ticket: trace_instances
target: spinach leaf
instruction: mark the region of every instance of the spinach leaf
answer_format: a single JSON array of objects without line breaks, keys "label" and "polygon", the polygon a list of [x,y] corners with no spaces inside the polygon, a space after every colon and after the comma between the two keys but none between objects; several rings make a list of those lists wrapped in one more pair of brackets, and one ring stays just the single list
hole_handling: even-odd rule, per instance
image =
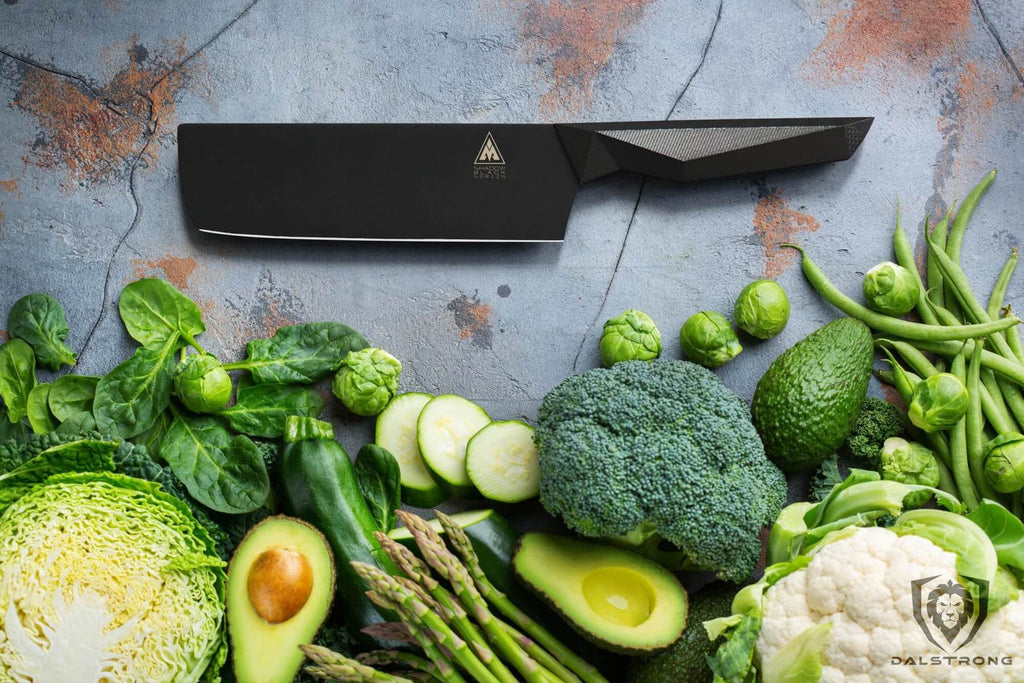
[{"label": "spinach leaf", "polygon": [[324,401],[316,391],[302,386],[273,383],[246,386],[238,386],[236,403],[218,413],[228,419],[232,429],[247,435],[266,438],[276,438],[283,435],[285,420],[290,415],[306,417],[316,417],[324,408]]},{"label": "spinach leaf", "polygon": [[155,459],[160,459],[160,448],[162,441],[172,422],[173,418],[170,410],[163,410],[159,415],[151,427],[142,433],[131,439],[133,443],[144,446],[151,457]]},{"label": "spinach leaf", "polygon": [[96,390],[100,377],[83,375],[66,375],[57,379],[53,384],[50,390],[48,400],[50,410],[58,421],[63,422],[80,413],[92,414],[93,406]]},{"label": "spinach leaf", "polygon": [[160,452],[178,478],[198,502],[216,511],[234,514],[251,512],[266,503],[270,490],[269,477],[263,460],[255,443],[245,436],[237,436],[233,439],[221,422],[212,417],[189,417],[175,413],[175,417],[162,442]]},{"label": "spinach leaf", "polygon": [[82,412],[73,414],[67,419],[60,423],[55,432],[59,434],[78,435],[82,435],[97,431],[98,429],[95,417],[92,413]]},{"label": "spinach leaf", "polygon": [[256,383],[289,383],[310,384],[322,379],[339,368],[348,352],[368,347],[368,342],[354,330],[344,324],[332,322],[316,322],[304,324],[280,327],[271,338],[251,340],[247,345],[247,359],[236,363],[224,364],[225,370],[248,369]]},{"label": "spinach leaf", "polygon": [[999,563],[1013,568],[1019,573],[1024,571],[1024,523],[1001,505],[988,500],[983,500],[976,509],[967,514],[966,518],[978,524],[991,540],[996,550]]},{"label": "spinach leaf", "polygon": [[196,304],[167,282],[156,278],[145,278],[132,283],[125,287],[119,299],[119,312],[128,333],[145,347],[153,349],[161,348],[173,337],[176,343],[182,339],[196,346],[194,337],[205,331],[200,311]]},{"label": "spinach leaf", "polygon": [[97,427],[103,434],[127,439],[142,433],[151,427],[159,416],[169,405],[174,364],[174,354],[178,341],[178,335],[173,333],[160,348],[139,347],[132,357],[117,366],[97,383],[93,411]]},{"label": "spinach leaf", "polygon": [[36,386],[29,394],[26,406],[27,417],[34,433],[41,434],[47,433],[56,429],[58,423],[48,407],[48,397],[53,384],[43,383]]},{"label": "spinach leaf", "polygon": [[64,343],[68,336],[69,330],[64,309],[58,301],[47,294],[38,293],[28,295],[18,300],[11,309],[8,318],[8,330],[12,336],[22,339],[31,345],[39,365],[50,370],[58,370],[63,364],[74,365],[78,356]]},{"label": "spinach leaf", "polygon": [[395,458],[389,451],[374,444],[367,444],[362,447],[357,455],[354,465],[355,476],[361,493],[375,521],[382,532],[387,533],[394,528],[396,517],[395,512],[400,506],[401,483],[399,466]]},{"label": "spinach leaf", "polygon": [[0,346],[0,396],[7,408],[7,418],[12,423],[16,423],[26,416],[28,395],[36,385],[35,368],[35,357],[30,346],[23,340],[14,338]]}]

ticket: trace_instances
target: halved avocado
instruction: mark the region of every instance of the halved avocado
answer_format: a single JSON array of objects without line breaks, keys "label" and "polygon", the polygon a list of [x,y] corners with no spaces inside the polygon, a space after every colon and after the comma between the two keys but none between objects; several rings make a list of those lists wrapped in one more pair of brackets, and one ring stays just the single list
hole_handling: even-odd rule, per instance
[{"label": "halved avocado", "polygon": [[527,533],[521,538],[513,560],[513,567],[518,577],[557,611],[581,634],[604,648],[625,654],[639,654],[667,647],[678,639],[686,625],[688,602],[686,591],[671,573],[656,563],[630,551],[545,533]]},{"label": "halved avocado", "polygon": [[317,529],[303,521],[285,516],[269,517],[251,529],[236,549],[228,570],[226,606],[234,672],[237,683],[291,683],[299,670],[304,657],[298,645],[310,643],[329,613],[334,592],[335,574],[333,555],[325,538]]}]

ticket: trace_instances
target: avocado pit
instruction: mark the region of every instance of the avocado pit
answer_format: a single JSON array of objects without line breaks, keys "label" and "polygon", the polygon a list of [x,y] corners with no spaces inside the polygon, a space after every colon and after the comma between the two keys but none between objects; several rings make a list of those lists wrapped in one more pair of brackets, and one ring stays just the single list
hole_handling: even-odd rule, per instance
[{"label": "avocado pit", "polygon": [[312,592],[313,586],[313,569],[307,557],[296,551],[281,547],[274,547],[261,553],[254,562],[248,575],[247,584],[248,595],[254,609],[259,616],[269,623],[274,624],[285,622],[292,618],[304,607]]}]

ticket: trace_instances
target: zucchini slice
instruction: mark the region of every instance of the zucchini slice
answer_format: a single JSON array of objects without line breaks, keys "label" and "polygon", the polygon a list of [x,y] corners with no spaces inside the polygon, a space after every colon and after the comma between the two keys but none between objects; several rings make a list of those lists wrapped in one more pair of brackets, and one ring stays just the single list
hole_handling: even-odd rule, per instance
[{"label": "zucchini slice", "polygon": [[417,420],[422,409],[433,397],[428,394],[411,392],[398,395],[392,399],[376,419],[375,443],[393,454],[399,465],[401,472],[402,500],[408,505],[415,507],[432,507],[448,499],[448,493],[434,477],[423,461],[417,441]]},{"label": "zucchini slice", "polygon": [[481,407],[458,395],[441,395],[433,398],[425,405],[419,415],[417,423],[417,438],[420,452],[427,467],[445,483],[456,496],[471,497],[476,493],[465,468],[466,447],[470,439],[490,422],[490,418]]},{"label": "zucchini slice", "polygon": [[533,441],[534,428],[522,421],[495,421],[484,427],[471,438],[466,448],[466,469],[471,482],[484,497],[499,502],[516,503],[538,496],[540,480],[537,449]]}]

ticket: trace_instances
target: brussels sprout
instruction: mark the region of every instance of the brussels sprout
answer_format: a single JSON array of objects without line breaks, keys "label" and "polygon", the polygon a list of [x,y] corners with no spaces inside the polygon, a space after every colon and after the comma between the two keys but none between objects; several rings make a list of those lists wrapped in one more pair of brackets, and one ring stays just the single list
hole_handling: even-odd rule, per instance
[{"label": "brussels sprout", "polygon": [[680,332],[680,343],[687,357],[693,361],[709,368],[721,367],[734,358],[743,350],[735,332],[726,318],[715,311],[702,311],[690,317],[683,325]]},{"label": "brussels sprout", "polygon": [[868,306],[873,310],[892,316],[901,316],[910,312],[916,305],[920,295],[920,287],[918,279],[907,269],[897,264],[888,261],[879,264],[872,268],[865,274],[863,282],[863,294]]},{"label": "brussels sprout", "polygon": [[630,360],[639,360],[646,361],[655,359],[660,355],[662,348],[660,333],[653,321],[648,315],[638,310],[630,309],[620,315],[605,322],[599,346],[601,360],[604,366],[609,367],[618,362]]},{"label": "brussels sprout", "polygon": [[779,284],[771,280],[758,280],[748,284],[740,293],[735,303],[733,316],[737,326],[749,334],[762,340],[771,338],[781,332],[787,324],[790,313],[790,306],[786,293]]},{"label": "brussels sprout", "polygon": [[[933,452],[923,445],[897,437],[887,438],[880,452],[881,472],[883,479],[909,484],[937,487],[940,480],[939,466]],[[918,508],[932,496],[929,492],[916,492],[911,494],[903,501],[906,508]]]},{"label": "brussels sprout", "polygon": [[402,367],[400,361],[384,350],[377,348],[366,348],[358,351],[350,351],[345,358],[341,368],[335,376],[332,385],[332,392],[351,413],[363,416],[373,416],[379,414],[398,391],[398,380]]},{"label": "brussels sprout", "polygon": [[1024,434],[1010,432],[999,435],[987,444],[985,452],[984,469],[987,477],[996,491],[1003,493],[1010,493],[1018,491],[1024,488]]},{"label": "brussels sprout", "polygon": [[938,373],[919,382],[914,386],[911,403],[908,409],[908,416],[913,424],[926,432],[931,433],[953,427],[965,416],[969,401],[966,387],[955,375],[948,373]]},{"label": "brussels sprout", "polygon": [[178,364],[174,373],[174,386],[175,392],[184,405],[193,412],[202,413],[214,412],[224,407],[230,399],[232,391],[232,381],[227,372],[212,354],[196,354],[187,357]]}]

